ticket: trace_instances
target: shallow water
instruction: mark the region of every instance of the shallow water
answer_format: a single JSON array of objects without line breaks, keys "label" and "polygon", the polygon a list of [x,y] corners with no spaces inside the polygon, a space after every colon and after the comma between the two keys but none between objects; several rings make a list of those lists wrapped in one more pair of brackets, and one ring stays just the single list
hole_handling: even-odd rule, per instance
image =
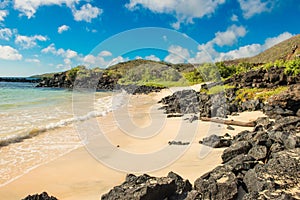
[{"label": "shallow water", "polygon": [[94,118],[106,115],[106,113],[118,108],[123,104],[122,100],[123,93],[99,92],[80,93],[62,89],[40,88],[35,88],[35,84],[29,83],[12,83],[0,82],[0,176],[0,187],[21,176],[36,167],[65,154],[82,145],[79,135],[73,127],[74,124]]}]

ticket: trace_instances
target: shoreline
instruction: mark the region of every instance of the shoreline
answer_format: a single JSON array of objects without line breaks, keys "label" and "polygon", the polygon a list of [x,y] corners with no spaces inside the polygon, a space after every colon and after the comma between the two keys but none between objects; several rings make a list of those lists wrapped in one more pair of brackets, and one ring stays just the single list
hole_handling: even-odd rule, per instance
[{"label": "shoreline", "polygon": [[[9,199],[23,198],[30,194],[40,193],[44,191],[61,199],[80,199],[84,198],[93,199],[98,199],[112,187],[123,182],[126,173],[113,170],[105,166],[91,156],[87,151],[85,147],[79,147],[60,157],[39,166],[13,181],[4,186],[0,187],[0,196]],[[206,137],[205,130],[211,131],[211,134],[215,134],[216,129],[221,135],[227,132],[233,135],[248,128],[238,127],[234,127],[236,130],[227,130],[226,126],[208,122],[201,122],[199,121],[197,125],[197,132],[189,147],[183,155],[170,165],[157,171],[148,173],[155,176],[165,176],[169,171],[173,171],[179,174],[193,182],[198,177],[222,163],[221,156],[224,149],[212,149],[208,148],[211,153],[206,156],[199,159],[199,152],[202,147],[207,148],[197,142]],[[166,119],[164,126],[159,134],[141,142],[137,138],[133,139],[128,137],[124,132],[117,128],[114,131],[112,123],[113,115],[118,115],[120,111],[116,111],[108,114],[107,116],[98,118],[104,126],[104,131],[110,130],[107,135],[113,145],[120,145],[121,149],[135,153],[146,153],[167,146],[167,142],[175,138],[178,130],[178,124],[183,123],[191,124],[182,118],[171,118]],[[140,128],[146,127],[152,122],[148,115],[152,106],[157,105],[156,102],[164,96],[170,94],[170,90],[165,90],[159,93],[152,93],[148,95],[140,95],[130,96],[130,101],[127,107],[132,118],[136,123],[142,125]],[[253,120],[262,115],[260,111],[249,113],[242,113],[238,116],[232,117],[241,120]],[[175,146],[171,148],[179,148],[181,147]],[[156,111],[161,113],[164,111]],[[121,115],[119,119],[123,119]]]}]

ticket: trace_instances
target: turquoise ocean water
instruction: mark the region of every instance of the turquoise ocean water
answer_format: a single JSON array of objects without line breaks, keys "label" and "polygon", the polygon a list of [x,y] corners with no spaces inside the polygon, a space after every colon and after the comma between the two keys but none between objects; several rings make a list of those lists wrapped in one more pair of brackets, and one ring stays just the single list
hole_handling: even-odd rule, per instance
[{"label": "turquoise ocean water", "polygon": [[[36,88],[36,83],[5,82],[0,82],[0,146],[4,146],[7,142],[12,143],[20,138],[34,135],[41,130],[44,132],[50,129],[59,128],[77,121],[74,117],[73,108],[73,102],[74,94],[71,90],[48,88]],[[109,92],[97,92],[95,95],[94,113],[82,113],[80,120],[85,119],[85,114],[87,119],[93,117],[101,116],[113,109],[112,101],[113,93]]]}]

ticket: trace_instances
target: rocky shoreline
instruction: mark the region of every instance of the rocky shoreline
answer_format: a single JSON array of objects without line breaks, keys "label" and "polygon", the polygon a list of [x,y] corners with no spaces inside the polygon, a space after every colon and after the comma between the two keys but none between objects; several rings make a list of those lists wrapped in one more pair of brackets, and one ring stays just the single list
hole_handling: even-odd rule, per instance
[{"label": "rocky shoreline", "polygon": [[[269,106],[276,105],[275,111],[265,113],[271,117],[258,118],[255,122],[255,126],[252,131],[244,131],[233,137],[229,135],[219,136],[214,135],[203,139],[200,143],[204,145],[208,145],[214,148],[227,147],[222,154],[223,164],[198,178],[191,187],[188,180],[184,180],[178,175],[172,175],[178,178],[170,178],[170,176],[157,178],[144,175],[128,179],[129,174],[124,183],[115,187],[106,194],[102,196],[102,200],[123,199],[183,199],[187,200],[210,199],[223,199],[225,200],[238,199],[248,200],[253,199],[300,199],[300,133],[300,117],[298,116],[300,91],[300,84],[292,85],[288,91],[273,97],[272,102]],[[185,97],[190,92],[182,91],[178,93]],[[289,115],[286,115],[287,112],[276,112],[277,109],[288,111]],[[144,181],[139,182],[140,178]]]},{"label": "rocky shoreline", "polygon": [[98,91],[113,91],[124,90],[130,94],[148,94],[152,92],[158,92],[166,87],[158,86],[136,85],[132,84],[126,85],[117,84],[120,77],[116,76],[116,77],[103,73],[93,73],[86,77],[72,78],[68,77],[67,72],[58,73],[54,74],[52,78],[45,78],[38,83],[37,87],[61,88],[70,89],[78,89],[82,88],[87,89],[92,89]]},{"label": "rocky shoreline", "polygon": [[[198,143],[216,148],[227,147],[222,154],[223,164],[195,180],[192,188],[190,182],[171,172],[172,176],[156,178],[144,175],[138,177],[129,174],[124,183],[115,187],[102,196],[102,200],[123,199],[183,199],[187,200],[210,199],[222,199],[226,200],[239,199],[247,200],[254,199],[300,199],[300,122],[300,90],[299,77],[285,76],[280,68],[268,70],[251,71],[242,75],[235,76],[227,82],[235,87],[216,94],[210,95],[192,90],[177,91],[173,95],[163,98],[159,103],[166,105],[162,107],[167,115],[173,115],[193,113],[202,117],[220,117],[224,118],[228,115],[238,112],[247,111],[262,110],[268,117],[256,119],[253,131],[244,131],[233,137],[229,135],[219,136],[214,135],[204,139]],[[255,100],[247,100],[243,102],[235,102],[237,87],[249,87],[270,88],[290,84],[288,90],[272,97],[266,102]],[[135,177],[129,180],[128,176]]]}]

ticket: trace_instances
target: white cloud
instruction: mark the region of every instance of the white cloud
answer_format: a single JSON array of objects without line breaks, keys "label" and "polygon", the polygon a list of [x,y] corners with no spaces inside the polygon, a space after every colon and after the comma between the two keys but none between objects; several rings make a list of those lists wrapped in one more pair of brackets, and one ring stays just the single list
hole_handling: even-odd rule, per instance
[{"label": "white cloud", "polygon": [[7,12],[9,11],[4,10],[0,10],[0,21],[4,21],[5,20],[5,16],[6,18],[9,13]]},{"label": "white cloud", "polygon": [[112,56],[112,53],[108,51],[104,50],[105,51],[101,51],[99,54],[99,56],[108,57],[108,56]]},{"label": "white cloud", "polygon": [[14,9],[19,10],[22,14],[27,16],[29,18],[33,17],[39,7],[43,6],[60,5],[58,6],[65,5],[66,5],[71,8],[74,7],[75,4],[79,3],[79,0],[14,0]]},{"label": "white cloud", "polygon": [[201,18],[213,14],[218,7],[226,1],[224,0],[162,0],[130,0],[130,2],[125,5],[129,10],[135,10],[140,8],[141,6],[150,10],[156,13],[165,13],[174,15],[177,19],[177,22],[173,23],[172,26],[177,29],[179,28],[180,24],[185,23],[193,23],[193,18]]},{"label": "white cloud", "polygon": [[292,34],[288,32],[285,32],[281,34],[276,37],[266,39],[265,41],[264,48],[265,49],[269,48],[283,41],[292,37],[293,36]]},{"label": "white cloud", "polygon": [[40,63],[40,60],[38,59],[25,59],[25,62],[36,63]]},{"label": "white cloud", "polygon": [[12,36],[13,32],[8,28],[2,28],[4,29],[0,29],[0,39],[4,40],[9,41]]},{"label": "white cloud", "polygon": [[73,58],[79,55],[78,54],[76,51],[74,51],[69,49],[64,52],[64,57],[65,57],[69,59]]},{"label": "white cloud", "polygon": [[264,2],[263,2],[260,0],[238,0],[238,1],[243,12],[243,14],[244,18],[248,19],[252,17],[257,14],[259,14],[265,12],[269,12],[272,10],[274,2],[273,0],[268,0]]},{"label": "white cloud", "polygon": [[258,54],[264,50],[263,46],[259,44],[250,44],[252,45],[247,45],[239,48],[235,50],[232,50],[228,52],[224,53],[223,52],[219,54],[218,58],[216,58],[216,61],[227,60],[241,58],[254,56]]},{"label": "white cloud", "polygon": [[22,55],[15,49],[9,46],[4,46],[0,45],[0,59],[7,60],[20,60],[22,59]]},{"label": "white cloud", "polygon": [[82,21],[91,22],[92,19],[96,18],[102,14],[103,10],[97,7],[93,7],[90,3],[83,5],[80,9],[80,10],[73,9],[74,20],[75,19],[77,21]]},{"label": "white cloud", "polygon": [[148,60],[156,61],[160,61],[160,58],[159,58],[154,55],[148,55],[150,56],[146,56],[145,59]]},{"label": "white cloud", "polygon": [[231,21],[236,22],[238,21],[238,16],[234,14],[231,16]]},{"label": "white cloud", "polygon": [[173,63],[175,64],[179,63],[183,63],[188,60],[190,59],[190,55],[188,49],[182,47],[177,45],[171,45],[168,50],[169,54],[170,55],[166,56],[164,60],[167,62]]},{"label": "white cloud", "polygon": [[58,27],[58,33],[60,34],[64,32],[69,30],[70,28],[70,27],[66,25],[61,25],[63,26]]},{"label": "white cloud", "polygon": [[37,41],[47,41],[48,39],[47,37],[40,35],[29,36],[17,35],[16,40],[15,38],[15,43],[22,46],[25,49],[32,48],[36,46],[37,45]]},{"label": "white cloud", "polygon": [[89,54],[82,58],[82,60],[85,66],[92,67],[96,67],[96,66],[104,68],[110,66],[114,65],[120,62],[124,62],[129,60],[129,58],[124,58],[121,56],[115,57],[117,58],[108,59],[108,57],[112,56],[111,52],[107,51],[101,51],[97,56],[91,55]]},{"label": "white cloud", "polygon": [[42,53],[50,53],[57,56],[61,56],[64,60],[64,63],[66,68],[70,68],[72,63],[72,59],[78,59],[79,56],[77,52],[70,49],[64,50],[66,49],[59,48],[61,49],[56,49],[54,44],[52,43],[47,47],[41,50]]},{"label": "white cloud", "polygon": [[224,32],[218,32],[215,34],[215,38],[213,39],[213,43],[214,43],[221,47],[227,45],[231,46],[232,45],[236,42],[239,37],[244,37],[246,34],[246,30],[243,26],[239,26],[233,25],[229,27],[228,27],[226,31]]}]

